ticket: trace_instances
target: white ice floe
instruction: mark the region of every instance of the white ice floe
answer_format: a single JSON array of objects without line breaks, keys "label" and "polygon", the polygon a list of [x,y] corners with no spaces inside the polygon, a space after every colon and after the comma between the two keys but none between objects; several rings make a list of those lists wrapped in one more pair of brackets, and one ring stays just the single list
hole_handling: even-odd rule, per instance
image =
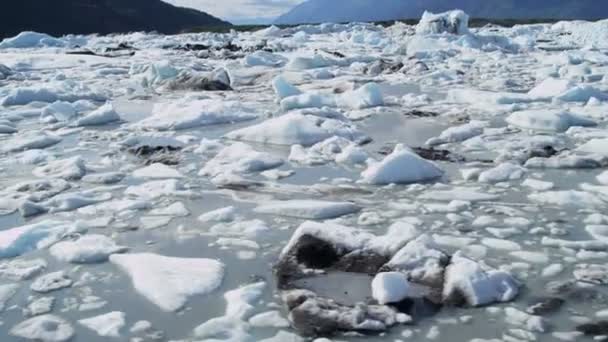
[{"label": "white ice floe", "polygon": [[72,280],[65,271],[57,271],[42,275],[37,278],[31,283],[30,287],[33,291],[41,293],[46,293],[58,290],[72,286],[73,282]]},{"label": "white ice floe", "polygon": [[210,211],[206,213],[202,214],[197,219],[202,222],[232,222],[236,217],[237,211],[236,207],[231,206],[226,207]]},{"label": "white ice floe", "polygon": [[7,152],[12,152],[29,150],[34,149],[43,149],[57,144],[62,141],[61,137],[41,132],[37,133],[30,132],[30,133],[21,134],[12,138],[12,139],[3,144],[1,150]]},{"label": "white ice floe", "polygon": [[38,177],[43,177],[58,178],[68,180],[79,180],[86,174],[87,170],[84,159],[79,156],[69,158],[51,161],[46,164],[46,165],[35,168],[32,173]]},{"label": "white ice floe", "polygon": [[374,278],[371,284],[372,296],[379,304],[396,303],[401,301],[407,297],[409,292],[409,283],[405,274],[400,272],[380,272]]},{"label": "white ice floe", "polygon": [[550,77],[542,81],[529,91],[528,94],[529,96],[542,98],[547,97],[554,97],[564,93],[573,86],[573,83],[569,80]]},{"label": "white ice floe", "polygon": [[121,119],[120,115],[116,111],[111,103],[108,103],[102,106],[79,119],[74,122],[74,126],[98,126],[105,125],[111,123],[120,121]]},{"label": "white ice floe", "polygon": [[595,154],[603,156],[608,156],[608,139],[592,139],[584,144],[577,147],[575,150],[579,152]]},{"label": "white ice floe", "polygon": [[169,130],[180,130],[203,126],[232,123],[256,119],[258,115],[250,109],[245,107],[240,102],[211,100],[206,100],[182,100],[175,102],[169,102],[156,104],[152,111],[152,115],[134,124],[134,126],[150,129],[154,129],[162,131]]},{"label": "white ice floe", "polygon": [[294,112],[283,115],[275,118],[269,119],[259,124],[227,133],[226,137],[230,139],[273,144],[282,145],[292,145],[297,144],[305,146],[310,146],[333,136],[339,136],[353,141],[365,138],[365,135],[357,129],[354,125],[333,119],[326,119]]},{"label": "white ice floe", "polygon": [[606,205],[606,202],[602,201],[599,197],[591,193],[585,191],[567,190],[563,190],[561,191],[549,191],[530,194],[528,197],[533,201],[542,204],[546,204],[567,207],[582,207],[586,208],[591,207],[601,207]]},{"label": "white ice floe", "polygon": [[272,84],[275,93],[279,101],[285,98],[302,94],[302,93],[299,89],[288,82],[283,76],[278,76],[273,79]]},{"label": "white ice floe", "polygon": [[453,34],[466,34],[469,32],[468,27],[469,16],[461,10],[456,10],[435,14],[427,11],[424,12],[416,28],[416,34],[439,34],[445,32]]},{"label": "white ice floe", "polygon": [[486,183],[495,183],[507,181],[517,180],[523,178],[525,174],[526,170],[520,166],[512,163],[507,162],[499,165],[491,169],[489,169],[480,173],[478,178],[479,182]]},{"label": "white ice floe", "polygon": [[434,146],[448,143],[452,143],[464,141],[483,134],[484,129],[487,125],[487,122],[481,121],[472,121],[468,123],[463,125],[451,127],[445,130],[437,137],[429,139],[426,144],[430,146]]},{"label": "white ice floe", "polygon": [[124,312],[115,311],[112,312],[93,317],[78,320],[78,323],[82,325],[91,330],[95,331],[99,336],[108,337],[120,337],[122,328],[125,326],[125,318],[126,316]]},{"label": "white ice floe", "polygon": [[379,162],[371,164],[361,175],[364,182],[379,185],[384,184],[399,183],[406,184],[434,180],[442,177],[444,173],[437,165],[430,161],[424,159],[402,145],[397,145],[392,153]]},{"label": "white ice floe", "polygon": [[251,316],[254,306],[261,296],[266,286],[265,281],[251,284],[229,291],[224,294],[224,298],[227,303],[225,314],[219,317],[211,319],[195,328],[194,335],[197,338],[214,340],[218,338],[223,341],[230,341],[232,342],[245,341],[252,339],[249,333],[250,328],[246,321]]},{"label": "white ice floe", "polygon": [[168,206],[154,209],[149,212],[148,215],[153,216],[160,216],[179,217],[183,217],[187,216],[191,213],[182,202],[176,202]]},{"label": "white ice floe", "polygon": [[20,286],[17,284],[2,284],[4,285],[0,285],[0,313],[5,310],[6,305],[11,298],[16,294]]},{"label": "white ice floe", "polygon": [[9,258],[19,256],[34,250],[47,247],[57,242],[65,235],[76,230],[75,226],[68,222],[53,220],[45,220],[40,222],[8,229],[0,232],[0,258]]},{"label": "white ice floe", "polygon": [[253,149],[250,145],[240,142],[236,142],[231,145],[223,149],[212,159],[208,161],[198,174],[201,175],[214,177],[226,173],[246,173],[259,172],[277,167],[283,164],[283,160],[269,153],[259,152]]},{"label": "white ice floe", "polygon": [[595,126],[596,124],[593,120],[564,111],[552,110],[528,110],[526,111],[520,111],[512,114],[505,120],[510,124],[519,128],[539,131],[544,132],[566,132],[570,127],[577,126],[581,126],[586,127],[591,126]]},{"label": "white ice floe", "polygon": [[505,315],[505,321],[510,324],[521,327],[527,330],[534,332],[538,332],[542,333],[548,331],[548,323],[543,317],[529,314],[512,307],[508,307],[504,309]]},{"label": "white ice floe", "polygon": [[608,225],[589,225],[585,227],[585,229],[593,238],[597,240],[608,244]]},{"label": "white ice floe", "polygon": [[451,261],[446,270],[443,294],[444,298],[450,298],[454,296],[462,296],[468,305],[473,306],[481,306],[496,302],[507,302],[512,300],[519,294],[520,283],[507,272],[491,269],[477,262],[463,256],[459,252],[452,256]]},{"label": "white ice floe", "polygon": [[144,167],[133,171],[132,176],[139,178],[159,179],[176,178],[183,178],[183,176],[180,172],[173,168],[164,164],[158,163],[154,163]]},{"label": "white ice floe", "polygon": [[244,221],[238,221],[230,223],[226,223],[222,222],[216,224],[209,229],[209,233],[219,236],[227,236],[251,238],[254,239],[268,232],[270,229],[267,224],[263,221],[256,219],[252,220]]},{"label": "white ice floe", "polygon": [[66,46],[66,42],[60,39],[55,38],[47,34],[29,31],[25,31],[18,34],[17,36],[5,39],[0,42],[0,49],[12,49],[29,48],[52,47],[62,47]]},{"label": "white ice floe", "polygon": [[94,263],[106,261],[111,254],[125,252],[127,247],[118,245],[109,237],[102,235],[91,234],[93,235],[85,235],[74,241],[62,241],[54,245],[50,249],[51,255],[60,260],[73,263]]},{"label": "white ice floe", "polygon": [[335,202],[316,200],[291,200],[287,201],[282,201],[263,203],[254,209],[259,213],[270,214],[282,216],[294,217],[306,219],[321,220],[334,218],[354,213],[360,210],[360,207],[350,202]]},{"label": "white ice floe", "polygon": [[257,51],[244,57],[243,62],[242,62],[244,66],[250,66],[248,67],[258,66],[279,67],[284,65],[288,60],[286,57],[276,54],[270,52],[262,51]]},{"label": "white ice floe", "polygon": [[201,258],[182,258],[170,257],[149,253],[141,253],[137,254],[115,254],[110,256],[110,261],[131,277],[134,287],[140,294],[165,311],[176,311],[183,307],[190,296],[210,294],[221,285],[224,275],[224,265],[219,261]]},{"label": "white ice floe", "polygon": [[39,274],[47,268],[47,262],[43,259],[32,259],[30,260],[18,258],[19,259],[14,259],[1,263],[0,264],[0,278],[2,278],[14,281],[21,281],[30,279]]},{"label": "white ice floe", "polygon": [[380,89],[378,85],[374,83],[368,83],[355,90],[349,91],[338,95],[321,93],[307,93],[286,97],[281,100],[281,108],[286,111],[297,109],[310,108],[337,107],[355,110],[370,108],[384,105],[384,100]]},{"label": "white ice floe", "polygon": [[146,200],[150,200],[157,199],[164,196],[172,196],[189,197],[194,195],[193,191],[185,189],[183,185],[177,179],[170,179],[166,180],[159,180],[151,181],[137,185],[130,186],[125,190],[125,194]]},{"label": "white ice floe", "polygon": [[261,313],[251,317],[248,322],[253,327],[262,327],[283,328],[287,328],[291,325],[288,320],[282,316],[281,312],[277,311],[269,311]]},{"label": "white ice floe", "polygon": [[24,339],[49,342],[61,342],[70,340],[74,335],[74,330],[69,322],[57,316],[48,314],[28,319],[14,326],[10,331],[11,335]]}]

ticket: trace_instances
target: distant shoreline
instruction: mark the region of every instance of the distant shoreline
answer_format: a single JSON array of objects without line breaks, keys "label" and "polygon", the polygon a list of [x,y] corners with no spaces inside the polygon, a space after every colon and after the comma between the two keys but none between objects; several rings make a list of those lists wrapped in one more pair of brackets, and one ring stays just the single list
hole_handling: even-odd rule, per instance
[{"label": "distant shoreline", "polygon": [[[581,19],[555,19],[547,18],[525,19],[499,19],[477,18],[471,18],[469,21],[469,27],[477,28],[492,24],[504,27],[512,27],[516,25],[543,24],[550,24],[562,21],[581,21]],[[289,28],[304,25],[319,25],[322,23],[313,23],[309,24],[303,23],[304,24],[290,25],[274,25],[270,24],[262,25],[258,24],[248,25],[236,25],[229,27],[206,27],[194,28],[183,31],[183,33],[217,32],[218,33],[229,32],[233,30],[241,32],[255,31],[274,26],[281,28]],[[386,27],[393,25],[398,22],[404,23],[410,25],[415,25],[419,23],[419,18],[413,19],[406,19],[383,21],[365,22]],[[585,21],[599,21],[607,18],[597,18],[599,19],[582,20]],[[347,24],[348,22],[337,23],[340,24]]]}]

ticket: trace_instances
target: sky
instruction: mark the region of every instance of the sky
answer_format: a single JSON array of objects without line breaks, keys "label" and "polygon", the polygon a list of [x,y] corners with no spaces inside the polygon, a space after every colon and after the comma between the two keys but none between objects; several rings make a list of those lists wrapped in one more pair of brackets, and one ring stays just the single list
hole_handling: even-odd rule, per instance
[{"label": "sky", "polygon": [[178,6],[195,8],[230,21],[236,24],[263,23],[271,23],[273,19],[286,12],[297,4],[303,2],[303,0],[163,0]]}]

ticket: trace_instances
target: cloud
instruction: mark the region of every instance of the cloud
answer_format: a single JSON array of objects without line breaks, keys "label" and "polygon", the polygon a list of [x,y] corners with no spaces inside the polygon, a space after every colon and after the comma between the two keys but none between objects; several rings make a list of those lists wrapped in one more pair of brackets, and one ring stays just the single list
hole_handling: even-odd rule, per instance
[{"label": "cloud", "polygon": [[178,6],[195,8],[225,19],[252,18],[272,18],[281,15],[294,6],[302,2],[303,0],[213,0],[163,0]]}]

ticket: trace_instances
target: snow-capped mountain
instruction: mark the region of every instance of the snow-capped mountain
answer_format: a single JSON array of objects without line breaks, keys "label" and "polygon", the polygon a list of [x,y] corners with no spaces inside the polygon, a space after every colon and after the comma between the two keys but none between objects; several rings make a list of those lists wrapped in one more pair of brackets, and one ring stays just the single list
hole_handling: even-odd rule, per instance
[{"label": "snow-capped mountain", "polygon": [[539,0],[535,1],[525,0],[308,0],[278,18],[275,23],[282,24],[363,21],[376,21],[402,19],[419,18],[424,11],[441,12],[457,8],[466,11],[471,17],[484,18],[506,18],[519,19],[528,18],[591,19],[598,19],[608,17],[608,2],[593,0]]}]

